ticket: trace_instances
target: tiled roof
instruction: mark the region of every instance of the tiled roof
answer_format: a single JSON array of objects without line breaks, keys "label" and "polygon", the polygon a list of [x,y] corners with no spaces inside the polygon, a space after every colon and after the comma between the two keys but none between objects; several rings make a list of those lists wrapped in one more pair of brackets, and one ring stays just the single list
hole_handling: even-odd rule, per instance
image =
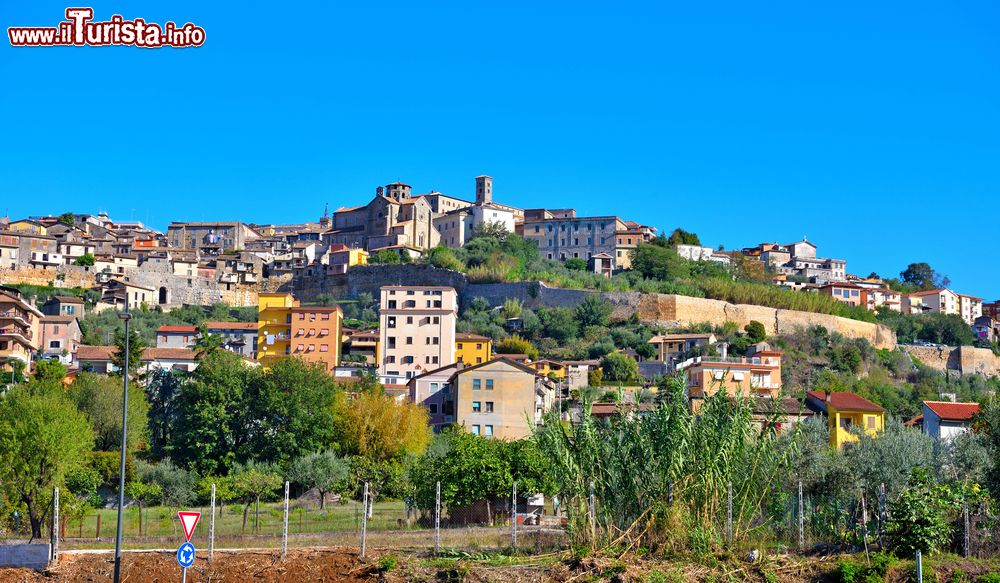
[{"label": "tiled roof", "polygon": [[145,348],[141,357],[143,361],[162,359],[177,360],[195,360],[197,354],[194,350],[183,348]]},{"label": "tiled roof", "polygon": [[253,330],[257,330],[258,326],[256,322],[231,322],[211,321],[205,323],[206,328],[211,329]]},{"label": "tiled roof", "polygon": [[185,325],[163,325],[156,330],[157,334],[170,333],[197,333],[199,329],[195,326]]},{"label": "tiled roof", "polygon": [[666,334],[664,335],[657,335],[652,337],[648,342],[651,343],[655,343],[667,341],[694,339],[708,339],[715,336],[712,334]]},{"label": "tiled roof", "polygon": [[110,360],[112,353],[117,349],[113,346],[100,346],[83,345],[79,346],[76,354],[77,360],[81,361],[102,360]]},{"label": "tiled roof", "polygon": [[924,405],[942,419],[952,421],[967,421],[972,419],[980,410],[980,405],[977,403],[961,403],[934,401],[924,401]]},{"label": "tiled roof", "polygon": [[469,333],[456,333],[455,336],[456,340],[465,341],[488,341],[491,339],[485,336]]},{"label": "tiled roof", "polygon": [[930,290],[922,291],[906,294],[906,297],[916,297],[932,295],[936,295],[946,291],[950,292],[951,291],[944,288],[939,289],[934,289]]},{"label": "tiled roof", "polygon": [[[859,411],[884,412],[884,409],[878,405],[852,392],[829,392],[829,403],[838,410],[847,411]],[[823,403],[827,402],[827,393],[824,391],[808,391],[808,396]]]}]

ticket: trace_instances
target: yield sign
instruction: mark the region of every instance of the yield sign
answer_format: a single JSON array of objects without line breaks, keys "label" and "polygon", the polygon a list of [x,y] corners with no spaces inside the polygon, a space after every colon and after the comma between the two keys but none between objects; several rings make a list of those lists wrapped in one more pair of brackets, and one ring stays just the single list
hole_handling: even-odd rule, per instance
[{"label": "yield sign", "polygon": [[201,514],[200,512],[192,511],[179,511],[178,515],[182,525],[186,539],[189,541],[200,518]]}]

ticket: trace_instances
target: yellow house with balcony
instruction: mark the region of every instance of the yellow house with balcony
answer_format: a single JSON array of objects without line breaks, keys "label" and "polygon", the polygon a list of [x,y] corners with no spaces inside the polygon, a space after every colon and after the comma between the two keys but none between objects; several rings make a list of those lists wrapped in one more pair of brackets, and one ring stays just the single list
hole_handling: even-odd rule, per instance
[{"label": "yellow house with balcony", "polygon": [[482,364],[490,360],[492,353],[492,339],[488,337],[474,334],[464,333],[455,333],[455,355],[456,361],[468,365]]},{"label": "yellow house with balcony", "polygon": [[849,443],[858,442],[857,432],[861,431],[873,437],[884,430],[885,418],[885,410],[878,405],[854,393],[843,392],[808,391],[806,405],[812,410],[827,415],[830,445],[838,449]]},{"label": "yellow house with balcony", "polygon": [[266,369],[279,358],[283,358],[291,353],[290,347],[292,318],[292,309],[298,307],[299,303],[291,294],[279,293],[260,293],[258,301],[258,359],[262,365]]}]

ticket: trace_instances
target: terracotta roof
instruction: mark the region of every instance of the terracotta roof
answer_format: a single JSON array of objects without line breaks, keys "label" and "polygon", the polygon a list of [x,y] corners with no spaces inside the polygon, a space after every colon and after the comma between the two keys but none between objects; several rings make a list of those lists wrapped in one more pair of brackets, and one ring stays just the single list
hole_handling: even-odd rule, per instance
[{"label": "terracotta roof", "polygon": [[537,374],[537,371],[508,357],[516,355],[498,355],[498,356],[488,361],[458,370],[455,374],[462,374],[493,364],[501,362],[527,373],[529,373],[533,376]]},{"label": "terracotta roof", "polygon": [[195,360],[197,354],[194,350],[183,348],[147,348],[143,350],[142,359],[144,361],[159,359],[182,360]]},{"label": "terracotta roof", "polygon": [[935,289],[923,291],[915,292],[908,294],[904,294],[908,297],[915,297],[931,295],[936,295],[942,292],[946,291],[954,293],[947,289],[943,288],[938,288],[940,289]]},{"label": "terracotta roof", "polygon": [[925,417],[921,414],[908,420],[904,422],[904,425],[909,426],[913,426],[922,425]]},{"label": "terracotta roof", "polygon": [[967,421],[972,419],[980,410],[980,405],[977,403],[962,403],[935,401],[923,401],[924,405],[943,420],[954,421]]},{"label": "terracotta roof", "polygon": [[40,319],[44,323],[69,323],[77,319],[73,316],[45,316]]},{"label": "terracotta roof", "polygon": [[195,326],[187,325],[166,325],[159,327],[156,331],[157,334],[168,333],[197,333],[199,329]]},{"label": "terracotta roof", "polygon": [[52,300],[56,300],[63,303],[83,304],[83,299],[75,296],[54,296],[49,299]]},{"label": "terracotta roof", "polygon": [[228,322],[212,321],[210,322],[205,322],[206,328],[211,329],[253,330],[257,330],[258,326],[256,322]]},{"label": "terracotta roof", "polygon": [[[194,350],[182,348],[145,348],[142,353],[141,360],[146,361],[161,359],[178,360],[195,360],[196,354]],[[118,349],[114,346],[102,346],[80,345],[76,354],[79,361],[110,361],[112,354]]]},{"label": "terracotta roof", "polygon": [[647,343],[652,343],[675,340],[696,339],[706,339],[716,336],[713,334],[708,333],[706,334],[669,334],[653,336]]},{"label": "terracotta roof", "polygon": [[[829,401],[832,406],[838,410],[845,411],[859,411],[884,412],[884,409],[878,405],[852,392],[829,392]],[[822,403],[826,403],[827,392],[823,391],[808,391],[808,396]]]},{"label": "terracotta roof", "polygon": [[469,333],[456,333],[455,336],[456,340],[475,341],[487,341],[491,340],[490,338],[485,336]]},{"label": "terracotta roof", "polygon": [[77,360],[81,361],[100,360],[110,360],[112,353],[117,349],[113,346],[100,346],[83,345],[79,346],[76,354]]}]

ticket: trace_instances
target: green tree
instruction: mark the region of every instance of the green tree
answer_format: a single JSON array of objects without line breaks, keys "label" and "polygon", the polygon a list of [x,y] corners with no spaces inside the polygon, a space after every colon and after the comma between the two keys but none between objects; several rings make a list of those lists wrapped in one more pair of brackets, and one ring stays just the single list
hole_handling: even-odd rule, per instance
[{"label": "green tree", "polygon": [[146,397],[149,405],[148,418],[150,452],[156,457],[161,458],[166,455],[167,447],[171,440],[171,433],[176,422],[177,414],[175,400],[181,389],[182,380],[178,373],[170,370],[157,368],[149,377],[145,389]]},{"label": "green tree", "polygon": [[307,489],[316,489],[320,496],[320,509],[325,509],[325,496],[331,492],[345,491],[351,475],[351,469],[348,462],[331,451],[327,450],[322,452],[315,452],[298,458],[291,464],[290,478]]},{"label": "green tree", "polygon": [[438,246],[431,249],[428,254],[428,262],[435,267],[457,271],[463,270],[464,266],[451,249],[443,246]]},{"label": "green tree", "polygon": [[242,528],[245,532],[250,506],[255,504],[255,520],[254,531],[259,533],[259,504],[262,499],[267,500],[274,496],[277,490],[282,487],[283,481],[275,465],[252,462],[244,465],[238,465],[234,467],[230,484],[236,499],[244,504]]},{"label": "green tree", "polygon": [[680,228],[676,228],[671,234],[667,240],[669,246],[674,247],[680,244],[701,246],[700,240],[697,234],[690,232],[688,232]]},{"label": "green tree", "polygon": [[160,489],[160,501],[166,505],[176,507],[186,506],[194,502],[199,480],[196,473],[176,466],[168,458],[153,464],[137,460],[135,464],[135,474],[139,476],[141,482],[157,485]]},{"label": "green tree", "polygon": [[95,256],[88,252],[74,260],[73,264],[79,266],[92,267],[95,263]]},{"label": "green tree", "polygon": [[538,314],[543,324],[545,335],[549,336],[557,341],[562,342],[573,339],[578,335],[579,329],[579,325],[576,320],[575,313],[571,308],[557,307],[555,308],[539,309]]},{"label": "green tree", "polygon": [[905,284],[924,290],[948,287],[950,280],[936,271],[926,262],[910,263],[905,270],[900,273],[900,277]]},{"label": "green tree", "polygon": [[504,223],[496,221],[486,221],[475,226],[473,230],[473,238],[491,238],[501,243],[505,242],[511,233],[506,227]]},{"label": "green tree", "polygon": [[595,326],[608,326],[613,308],[609,303],[599,296],[595,294],[589,294],[581,303],[576,306],[575,313],[576,319],[580,327]]},{"label": "green tree", "polygon": [[507,338],[495,342],[493,351],[498,355],[524,354],[533,360],[537,359],[539,355],[539,350],[529,341],[517,335],[514,335]]},{"label": "green tree", "polygon": [[262,373],[256,368],[248,367],[239,355],[227,351],[217,351],[206,356],[192,375],[191,381],[182,385],[176,400],[176,421],[172,432],[168,452],[175,461],[203,475],[226,474],[238,460],[243,460],[248,451],[248,445],[253,438],[254,423],[246,408],[248,386]]},{"label": "green tree", "polygon": [[208,330],[207,325],[203,323],[199,327],[199,335],[194,347],[196,354],[196,358],[200,360],[207,354],[216,350],[221,349],[224,343],[223,337],[219,335],[210,333]]},{"label": "green tree", "polygon": [[93,432],[86,419],[62,393],[62,389],[58,384],[46,383],[13,387],[0,400],[0,483],[7,498],[26,507],[33,539],[41,536],[42,525],[49,511],[53,486],[61,484],[67,473],[82,465],[93,447]]},{"label": "green tree", "polygon": [[57,360],[39,360],[36,364],[36,368],[35,379],[40,382],[49,381],[61,382],[65,377],[67,373],[67,369],[62,363]]},{"label": "green tree", "polygon": [[690,262],[684,260],[674,249],[651,243],[641,243],[632,251],[633,255],[631,269],[639,273],[645,278],[666,281],[687,277],[690,275]]},{"label": "green tree", "polygon": [[624,354],[617,352],[613,352],[604,356],[601,362],[601,367],[604,381],[621,382],[626,383],[638,380],[638,363],[630,357]]},{"label": "green tree", "polygon": [[587,269],[587,263],[584,259],[575,257],[567,259],[564,263],[564,265],[568,270],[583,271]]},{"label": "green tree", "polygon": [[126,484],[125,494],[138,505],[139,520],[138,529],[141,537],[143,530],[143,505],[152,505],[157,503],[162,500],[163,494],[163,487],[159,484],[140,481],[132,481]]},{"label": "green tree", "polygon": [[368,262],[374,264],[394,264],[409,263],[412,261],[408,253],[399,253],[391,249],[380,249],[370,254]]},{"label": "green tree", "polygon": [[75,217],[74,213],[70,212],[65,212],[58,217],[58,222],[71,227],[75,225]]},{"label": "green tree", "polygon": [[336,443],[343,454],[361,456],[377,461],[393,460],[409,455],[419,455],[426,449],[431,436],[425,407],[409,402],[399,402],[384,394],[370,392],[361,394],[349,401],[342,395],[338,396],[333,426]]},{"label": "green tree", "polygon": [[[67,390],[67,395],[76,406],[89,420],[94,430],[95,446],[100,451],[112,451],[120,449],[122,426],[122,384],[120,379],[87,372],[81,372]],[[127,448],[131,453],[143,447],[147,441],[148,431],[148,415],[149,407],[142,388],[132,386],[129,391]]]},{"label": "green tree", "polygon": [[[129,333],[128,360],[128,372],[130,380],[136,381],[139,380],[138,370],[142,365],[141,360],[144,349],[146,345],[142,339],[138,331],[133,327]],[[117,368],[116,374],[120,376],[124,374],[125,367],[125,336],[124,332],[120,330],[116,330],[114,338],[115,350],[112,352],[111,359],[112,364]]]},{"label": "green tree", "polygon": [[763,342],[767,337],[766,327],[760,321],[753,320],[747,324],[744,329],[752,343],[756,343]]}]

